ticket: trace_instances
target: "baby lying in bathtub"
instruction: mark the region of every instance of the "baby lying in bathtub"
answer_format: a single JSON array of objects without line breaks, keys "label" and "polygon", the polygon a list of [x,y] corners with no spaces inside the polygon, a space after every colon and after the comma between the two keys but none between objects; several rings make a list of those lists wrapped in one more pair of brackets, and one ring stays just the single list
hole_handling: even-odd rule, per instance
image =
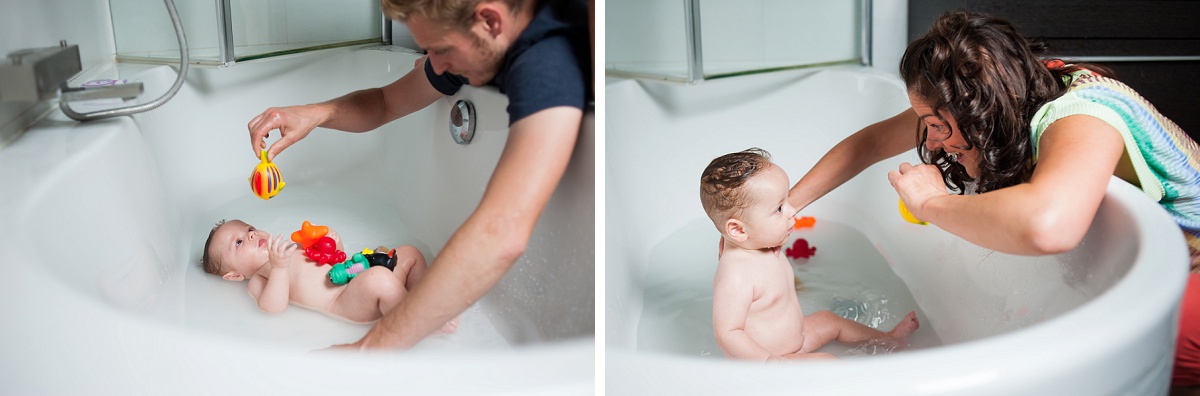
[{"label": "baby lying in bathtub", "polygon": [[820,311],[805,317],[795,292],[794,274],[788,261],[781,253],[781,246],[787,242],[793,228],[796,211],[788,202],[789,182],[786,172],[769,161],[769,154],[761,149],[754,148],[725,155],[713,160],[704,171],[701,181],[701,199],[703,207],[722,235],[718,266],[713,285],[713,325],[717,343],[728,357],[747,360],[767,361],[793,359],[836,358],[833,354],[814,352],[834,340],[855,346],[871,341],[891,341],[903,348],[907,338],[919,325],[912,311],[890,331],[885,333],[827,311]]},{"label": "baby lying in bathtub", "polygon": [[[274,313],[282,312],[291,303],[354,322],[364,323],[377,320],[394,307],[421,279],[426,269],[426,261],[419,250],[409,245],[402,246],[394,250],[395,263],[394,271],[382,266],[373,266],[357,274],[351,282],[337,286],[327,278],[331,266],[318,264],[310,259],[285,234],[271,235],[239,220],[219,222],[210,233],[204,247],[202,263],[205,271],[231,281],[248,280],[247,290],[263,311]],[[338,250],[344,250],[340,237],[331,228],[327,235],[334,240]],[[442,332],[454,332],[457,327],[457,318],[442,327]],[[387,251],[381,246],[377,251]]]}]

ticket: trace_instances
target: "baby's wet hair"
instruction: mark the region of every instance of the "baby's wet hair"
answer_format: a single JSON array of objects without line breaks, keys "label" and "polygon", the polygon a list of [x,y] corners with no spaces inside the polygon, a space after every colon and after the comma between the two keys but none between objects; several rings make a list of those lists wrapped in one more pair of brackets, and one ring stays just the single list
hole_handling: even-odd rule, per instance
[{"label": "baby's wet hair", "polygon": [[743,187],[746,182],[761,171],[772,165],[769,153],[762,149],[755,147],[738,152],[727,154],[712,160],[703,172],[700,185],[701,202],[706,212],[715,223],[720,223],[729,218],[739,216],[741,211],[749,205],[748,195]]},{"label": "baby's wet hair", "polygon": [[213,226],[205,242],[200,263],[206,273],[217,275],[223,275],[221,272],[221,263],[215,256],[211,254],[210,247],[214,234],[222,225],[226,223],[226,219],[222,219]]}]

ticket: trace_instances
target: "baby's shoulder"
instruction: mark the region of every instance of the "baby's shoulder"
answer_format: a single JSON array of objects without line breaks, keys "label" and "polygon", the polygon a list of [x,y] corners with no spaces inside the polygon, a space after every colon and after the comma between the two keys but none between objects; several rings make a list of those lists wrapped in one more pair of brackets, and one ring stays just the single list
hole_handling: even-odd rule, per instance
[{"label": "baby's shoulder", "polygon": [[727,251],[718,260],[718,267],[716,272],[717,278],[725,278],[731,281],[748,282],[752,277],[756,263],[760,260],[752,255],[745,254],[745,252],[735,251]]}]

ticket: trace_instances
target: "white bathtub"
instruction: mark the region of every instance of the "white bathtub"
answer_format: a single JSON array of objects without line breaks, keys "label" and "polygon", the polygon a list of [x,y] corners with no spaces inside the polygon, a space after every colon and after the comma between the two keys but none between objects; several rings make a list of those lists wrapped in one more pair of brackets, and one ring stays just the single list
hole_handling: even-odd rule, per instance
[{"label": "white bathtub", "polygon": [[[462,316],[458,335],[435,335],[407,353],[309,353],[315,349],[355,341],[368,329],[294,306],[278,316],[259,312],[241,284],[203,273],[197,263],[205,237],[216,220],[239,217],[272,233],[291,233],[304,219],[336,228],[351,249],[403,243],[416,245],[431,260],[478,202],[507,136],[506,99],[494,90],[465,89],[459,95],[370,133],[356,135],[319,129],[276,159],[288,184],[279,196],[265,202],[252,195],[246,180],[255,164],[245,124],[266,107],[310,103],[393,81],[412,68],[417,55],[378,48],[333,50],[218,69],[193,69],[181,93],[162,108],[135,116],[79,124],[56,111],[0,152],[0,255],[6,285],[0,289],[0,390],[14,394],[245,393],[285,394],[480,393],[586,394],[594,390],[594,133],[589,112],[569,167],[536,229],[525,254],[482,301]],[[147,83],[147,101],[166,89],[176,76],[171,68],[125,65],[91,73],[91,78],[119,76]],[[480,120],[474,142],[462,147],[451,141],[447,122],[451,103],[460,98],[474,100]]]},{"label": "white bathtub", "polygon": [[[1079,248],[1058,256],[1020,257],[986,251],[934,227],[905,223],[897,213],[897,196],[885,177],[901,161],[916,162],[915,150],[876,165],[800,212],[817,218],[816,227],[804,234],[816,239],[829,230],[845,225],[863,240],[859,246],[819,245],[814,259],[840,259],[868,252],[890,267],[912,294],[899,293],[895,299],[911,299],[922,320],[911,351],[873,357],[773,365],[726,360],[711,341],[698,341],[705,332],[711,337],[711,282],[716,263],[717,234],[698,203],[698,175],[713,157],[754,146],[769,150],[794,183],[833,145],[861,127],[895,114],[908,106],[902,82],[865,68],[851,67],[736,77],[692,86],[610,79],[606,88],[606,296],[606,387],[610,394],[866,394],[878,395],[1165,394],[1171,367],[1179,301],[1185,281],[1187,255],[1178,229],[1165,212],[1127,183],[1112,181],[1092,227]],[[649,304],[664,295],[691,305],[665,313]],[[661,266],[677,266],[671,256],[692,266],[663,282]],[[676,250],[664,256],[662,249],[668,245]]]}]

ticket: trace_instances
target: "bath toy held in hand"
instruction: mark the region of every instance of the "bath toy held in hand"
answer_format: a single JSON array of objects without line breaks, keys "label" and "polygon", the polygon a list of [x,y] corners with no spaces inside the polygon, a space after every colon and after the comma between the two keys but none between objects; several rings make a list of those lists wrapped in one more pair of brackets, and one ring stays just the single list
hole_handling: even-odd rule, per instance
[{"label": "bath toy held in hand", "polygon": [[809,258],[815,255],[816,247],[810,247],[805,239],[799,238],[793,242],[793,247],[785,249],[785,254],[787,257],[795,259],[800,258]]},{"label": "bath toy held in hand", "polygon": [[261,161],[254,169],[249,179],[251,188],[255,195],[264,200],[268,200],[276,195],[282,190],[285,185],[279,168],[268,159],[266,150],[262,150],[260,154]]},{"label": "bath toy held in hand", "polygon": [[804,217],[794,218],[794,229],[811,228],[815,226],[815,218],[810,216],[802,216]]},{"label": "bath toy held in hand", "polygon": [[911,223],[921,225],[927,225],[930,223],[919,220],[915,217],[909,210],[904,203],[902,199],[898,199],[898,206],[900,214],[905,220]]}]

